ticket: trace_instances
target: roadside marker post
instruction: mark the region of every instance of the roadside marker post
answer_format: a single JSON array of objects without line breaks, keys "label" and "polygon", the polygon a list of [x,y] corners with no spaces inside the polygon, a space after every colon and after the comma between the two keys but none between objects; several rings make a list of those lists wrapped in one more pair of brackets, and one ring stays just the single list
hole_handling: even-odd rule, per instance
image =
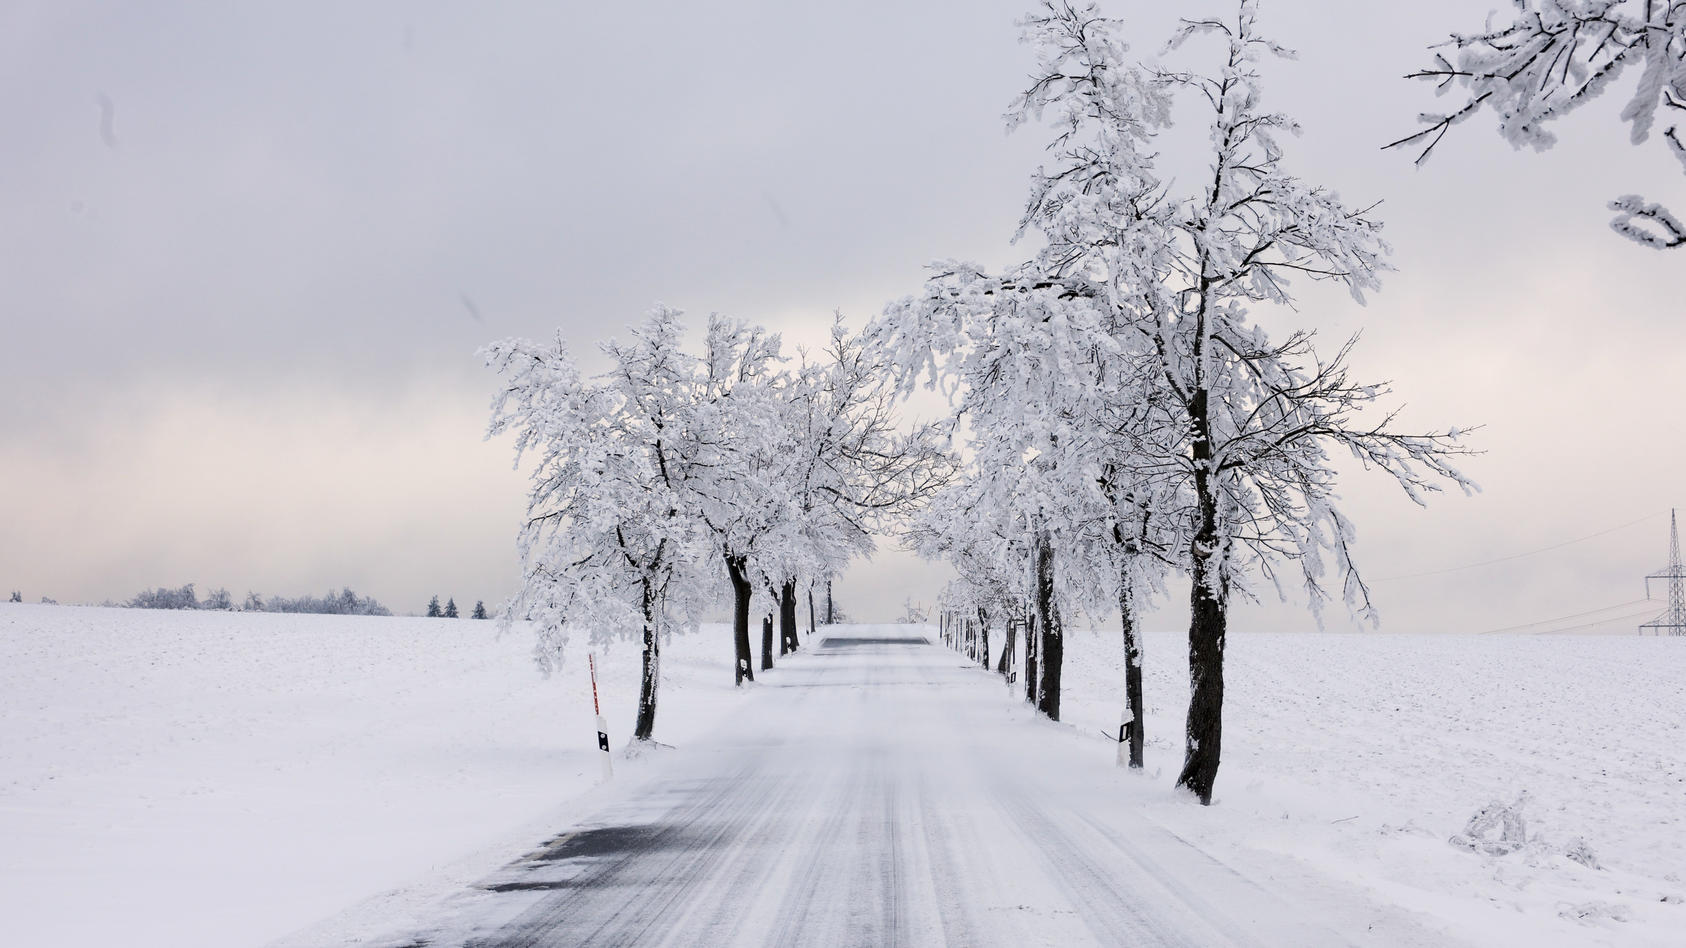
[{"label": "roadside marker post", "polygon": [[1127,704],[1123,712],[1117,738],[1117,765],[1121,767],[1127,767],[1129,763],[1129,744],[1130,732],[1133,721],[1133,717]]},{"label": "roadside marker post", "polygon": [[601,755],[603,778],[605,782],[612,778],[612,763],[606,723],[601,711],[595,672],[595,653],[588,653],[594,711],[596,718],[597,740]]}]

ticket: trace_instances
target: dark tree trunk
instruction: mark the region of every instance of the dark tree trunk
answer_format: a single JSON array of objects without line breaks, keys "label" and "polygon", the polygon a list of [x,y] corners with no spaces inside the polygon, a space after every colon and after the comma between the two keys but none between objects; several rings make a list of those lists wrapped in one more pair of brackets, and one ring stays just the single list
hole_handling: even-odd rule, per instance
[{"label": "dark tree trunk", "polygon": [[796,594],[796,582],[793,577],[785,581],[780,592],[779,613],[781,639],[780,650],[781,655],[796,651],[799,645],[797,637]]},{"label": "dark tree trunk", "polygon": [[774,615],[770,613],[763,618],[762,633],[761,664],[761,670],[768,670],[774,667],[773,651],[774,639]]},{"label": "dark tree trunk", "polygon": [[829,578],[826,584],[825,605],[826,625],[834,624],[834,615],[832,586],[832,582]]},{"label": "dark tree trunk", "polygon": [[810,619],[810,640],[812,641],[816,628],[816,616],[812,582],[810,584],[807,591],[809,619]]},{"label": "dark tree trunk", "polygon": [[1193,792],[1203,804],[1210,804],[1221,752],[1223,685],[1223,664],[1226,630],[1227,583],[1221,572],[1216,497],[1217,487],[1207,470],[1212,456],[1204,392],[1197,392],[1190,410],[1196,432],[1191,451],[1195,464],[1195,491],[1199,506],[1199,521],[1192,543],[1191,625],[1189,634],[1190,702],[1187,718],[1185,763],[1176,784]]},{"label": "dark tree trunk", "polygon": [[1063,641],[1061,621],[1053,583],[1054,555],[1049,537],[1045,533],[1039,538],[1036,554],[1036,608],[1041,637],[1039,649],[1039,664],[1042,677],[1039,689],[1037,708],[1053,720],[1059,720]]},{"label": "dark tree trunk", "polygon": [[1130,714],[1130,722],[1120,740],[1128,743],[1128,767],[1139,770],[1144,766],[1143,759],[1145,737],[1140,644],[1132,583],[1127,568],[1121,577],[1120,601],[1124,647],[1126,660],[1125,673],[1126,704]]},{"label": "dark tree trunk", "polygon": [[1215,565],[1197,558],[1194,565],[1189,652],[1191,695],[1187,719],[1185,763],[1177,783],[1195,793],[1203,804],[1210,804],[1221,753],[1223,682],[1223,657],[1227,617],[1223,601],[1209,587]]},{"label": "dark tree trunk", "polygon": [[1040,680],[1038,669],[1038,654],[1039,641],[1035,613],[1026,616],[1025,637],[1025,678],[1026,702],[1034,705],[1038,704]]},{"label": "dark tree trunk", "polygon": [[642,598],[644,624],[641,687],[634,733],[635,740],[652,740],[657,704],[657,687],[659,679],[659,634],[655,618],[651,591],[646,586]]},{"label": "dark tree trunk", "polygon": [[741,685],[746,679],[753,681],[753,655],[749,634],[749,609],[753,589],[748,574],[746,557],[727,555],[725,559],[733,592],[733,630],[736,658],[735,683]]},{"label": "dark tree trunk", "polygon": [[981,656],[980,663],[987,671],[990,664],[989,637],[988,612],[980,606],[977,610],[979,623],[980,645]]},{"label": "dark tree trunk", "polygon": [[1011,677],[1015,638],[1015,624],[1010,614],[1007,618],[1004,643],[1000,653],[998,667],[996,671],[1009,681],[1011,681]]}]

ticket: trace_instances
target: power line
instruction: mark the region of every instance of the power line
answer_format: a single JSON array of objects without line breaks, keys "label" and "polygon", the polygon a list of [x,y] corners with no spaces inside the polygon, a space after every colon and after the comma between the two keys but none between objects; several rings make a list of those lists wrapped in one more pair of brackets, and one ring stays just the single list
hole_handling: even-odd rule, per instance
[{"label": "power line", "polygon": [[1440,575],[1488,566],[1524,558],[1559,549],[1632,527],[1660,516],[1664,511],[1657,511],[1632,521],[1577,538],[1560,542],[1544,547],[1493,559],[1446,568],[1380,578],[1373,582],[1386,582]]},{"label": "power line", "polygon": [[[1561,622],[1619,610],[1630,609],[1635,606],[1652,603],[1652,599],[1646,598],[1592,610],[1511,626],[1486,630],[1478,634],[1494,634],[1527,630],[1543,626],[1550,626]],[[1631,617],[1624,615],[1601,619],[1585,624],[1564,629],[1548,629],[1541,632],[1563,631],[1594,626],[1625,619]],[[1648,609],[1633,615],[1647,615],[1650,610]]]},{"label": "power line", "polygon": [[1546,629],[1531,634],[1539,635],[1567,633],[1611,624],[1620,621],[1630,622],[1634,618],[1638,618],[1652,614],[1648,608],[1646,611],[1612,617],[1578,625],[1560,628]]}]

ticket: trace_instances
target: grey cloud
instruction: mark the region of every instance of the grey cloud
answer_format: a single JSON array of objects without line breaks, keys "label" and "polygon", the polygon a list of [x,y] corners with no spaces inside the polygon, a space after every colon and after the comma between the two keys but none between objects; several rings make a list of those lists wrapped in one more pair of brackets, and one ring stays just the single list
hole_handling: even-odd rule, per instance
[{"label": "grey cloud", "polygon": [[[21,528],[0,545],[0,579],[62,598],[105,598],[142,584],[245,581],[292,593],[350,580],[401,609],[471,573],[482,587],[505,581],[522,485],[500,446],[476,441],[490,385],[473,352],[492,335],[569,333],[579,350],[637,320],[653,300],[765,321],[797,338],[816,338],[836,306],[859,323],[888,299],[917,289],[925,261],[941,255],[1001,264],[1023,254],[1008,244],[1044,136],[1033,128],[1005,136],[1000,117],[1030,66],[1012,26],[1028,2],[872,3],[441,5],[14,4],[0,46],[15,79],[0,86],[8,176],[0,182],[0,260],[6,289],[0,427],[7,495],[46,498],[12,515]],[[1416,511],[1359,476],[1348,482],[1364,560],[1376,576],[1493,555],[1630,518],[1678,500],[1679,425],[1648,407],[1671,404],[1686,361],[1672,265],[1609,234],[1603,202],[1618,192],[1678,188],[1678,170],[1627,143],[1613,113],[1577,116],[1553,153],[1515,154],[1479,122],[1460,128],[1425,170],[1378,146],[1406,131],[1433,95],[1398,78],[1425,59],[1424,46],[1472,22],[1467,3],[1265,3],[1265,20],[1302,58],[1272,68],[1271,100],[1306,125],[1289,147],[1306,175],[1382,205],[1399,270],[1364,311],[1338,295],[1307,291],[1299,316],[1334,336],[1364,326],[1359,366],[1391,379],[1423,423],[1487,424],[1475,466],[1487,492]],[[1637,535],[1494,574],[1376,588],[1391,627],[1489,626],[1623,601],[1660,554]],[[207,489],[194,470],[285,470],[304,457],[326,470],[349,451],[358,457],[332,489],[263,476],[262,518],[242,534],[222,521],[246,498],[234,488],[202,513],[172,494]],[[849,579],[863,615],[892,615],[905,597],[930,600],[941,573],[896,567],[892,555]],[[1183,4],[1108,4],[1139,27],[1138,51],[1154,52]],[[344,523],[330,538],[283,528],[322,504]],[[170,457],[136,442],[135,431],[179,439]],[[77,512],[87,496],[122,522]],[[331,407],[357,423],[308,421]],[[1263,609],[1261,625],[1303,621]]]}]

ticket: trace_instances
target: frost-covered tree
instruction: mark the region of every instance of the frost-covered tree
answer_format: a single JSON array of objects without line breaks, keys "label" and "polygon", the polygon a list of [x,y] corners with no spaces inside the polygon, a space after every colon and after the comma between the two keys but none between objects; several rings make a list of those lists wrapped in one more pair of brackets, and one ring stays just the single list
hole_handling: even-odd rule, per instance
[{"label": "frost-covered tree", "polygon": [[754,657],[749,635],[750,606],[756,588],[772,582],[784,557],[780,527],[792,521],[794,500],[784,487],[792,446],[789,427],[783,423],[783,392],[789,380],[781,369],[780,338],[762,329],[711,316],[689,416],[689,430],[695,439],[697,475],[689,480],[685,501],[709,536],[726,573],[732,599],[735,682],[754,679]]},{"label": "frost-covered tree", "polygon": [[160,588],[144,590],[131,599],[126,605],[131,608],[170,609],[199,609],[200,605],[193,583],[190,583],[176,589]]},{"label": "frost-covered tree", "polygon": [[436,594],[429,601],[426,612],[426,617],[431,618],[440,618],[443,614]]},{"label": "frost-covered tree", "polygon": [[662,638],[695,625],[695,594],[707,549],[694,508],[691,480],[720,438],[696,416],[706,367],[681,349],[681,313],[658,306],[627,344],[612,342],[604,347],[613,367],[597,379],[583,377],[561,338],[548,345],[510,339],[487,347],[487,362],[506,379],[494,402],[488,437],[514,433],[517,461],[534,454],[527,519],[518,539],[523,571],[521,587],[501,614],[506,625],[521,617],[533,620],[537,633],[536,658],[547,672],[559,665],[571,630],[584,630],[595,643],[637,636],[644,646],[635,739],[650,740],[654,729]]},{"label": "frost-covered tree", "polygon": [[[1545,150],[1556,142],[1552,124],[1607,92],[1629,68],[1639,74],[1621,114],[1635,146],[1650,139],[1660,114],[1675,120],[1686,116],[1686,0],[1514,0],[1515,14],[1505,23],[1489,23],[1477,33],[1453,33],[1431,65],[1407,77],[1435,81],[1441,94],[1455,86],[1465,94],[1453,111],[1422,114],[1422,129],[1385,147],[1419,147],[1418,164],[1426,160],[1449,130],[1487,107],[1497,116],[1499,133],[1514,146]],[[1612,229],[1632,241],[1661,250],[1686,246],[1686,224],[1666,207],[1634,193],[1612,200]],[[1660,135],[1661,143],[1686,171],[1686,147],[1678,124],[1669,124]]]},{"label": "frost-covered tree", "polygon": [[[999,673],[1010,678],[1009,662],[1015,649],[1014,638],[1028,611],[1028,554],[1022,546],[1026,538],[1010,508],[979,503],[978,483],[971,477],[960,477],[945,487],[913,521],[904,535],[904,545],[924,558],[947,560],[957,575],[942,591],[940,605],[943,615],[975,616],[983,644],[987,647],[991,630],[999,626],[1006,635],[996,653],[1000,660]],[[1026,702],[1037,703],[1037,689],[1033,683],[1026,691]]]},{"label": "frost-covered tree", "polygon": [[[1030,561],[1029,593],[1037,626],[1039,708],[1057,716],[1062,638],[1057,601],[1110,587],[1124,613],[1133,721],[1139,725],[1139,653],[1132,646],[1133,609],[1143,581],[1167,563],[1187,569],[1192,579],[1189,659],[1192,690],[1181,784],[1209,803],[1220,757],[1224,651],[1229,599],[1253,567],[1275,584],[1277,563],[1294,563],[1313,608],[1329,597],[1326,559],[1349,606],[1368,612],[1368,593],[1348,557],[1353,528],[1334,505],[1332,450],[1388,472],[1415,500],[1447,481],[1470,487],[1448,460],[1462,451],[1456,431],[1415,435],[1398,432],[1394,414],[1362,415],[1388,388],[1348,377],[1350,342],[1322,357],[1309,331],[1291,331],[1277,342],[1253,319],[1256,308],[1286,309],[1293,277],[1340,283],[1358,300],[1378,286],[1388,250],[1372,217],[1288,173],[1275,137],[1295,129],[1289,118],[1262,109],[1258,59],[1288,52],[1258,33],[1253,0],[1240,0],[1232,18],[1183,21],[1170,49],[1197,38],[1217,40],[1217,67],[1207,71],[1152,70],[1129,59],[1118,22],[1102,17],[1094,4],[1049,1],[1022,23],[1039,62],[1031,84],[1008,115],[1012,125],[1045,120],[1054,130],[1050,161],[1035,174],[1019,234],[1036,233],[1045,244],[1032,260],[1002,277],[964,263],[942,263],[924,293],[889,307],[877,332],[908,383],[915,372],[948,389],[967,427],[977,509],[998,509]],[[1208,113],[1209,164],[1198,186],[1183,192],[1154,163],[1180,97]]]},{"label": "frost-covered tree", "polygon": [[[343,587],[337,592],[330,589],[322,596],[303,595],[298,597],[272,596],[267,601],[253,593],[249,593],[244,608],[250,611],[263,611],[281,613],[304,614],[380,616],[389,616],[391,612],[371,597],[361,597],[348,587]],[[430,617],[440,617],[436,611]],[[437,606],[436,598],[430,606]]]},{"label": "frost-covered tree", "polygon": [[[922,294],[891,304],[875,328],[875,341],[901,369],[900,388],[908,392],[920,376],[949,394],[969,465],[968,482],[958,496],[967,513],[987,510],[988,531],[1001,539],[991,555],[1024,556],[1016,566],[985,564],[969,551],[977,537],[941,535],[949,526],[940,524],[930,548],[958,561],[964,585],[953,592],[958,600],[993,596],[999,580],[969,578],[971,569],[1022,571],[1025,583],[1015,591],[1031,608],[1036,639],[1026,643],[1027,692],[1042,713],[1059,718],[1064,642],[1063,609],[1121,608],[1127,646],[1126,705],[1139,711],[1140,651],[1136,643],[1136,585],[1163,567],[1159,547],[1143,543],[1143,525],[1173,525],[1175,517],[1146,510],[1174,494],[1164,459],[1178,423],[1163,406],[1151,353],[1146,353],[1133,299],[1119,301],[1104,293],[1110,281],[1126,282],[1132,275],[1108,273],[1109,243],[1144,239],[1117,229],[1119,210],[1101,200],[1066,202],[1048,200],[1058,181],[1038,175],[1020,232],[1041,231],[1047,244],[1035,257],[1002,276],[958,260],[940,262]],[[1012,125],[1039,114],[1049,87],[1046,78],[1014,106]],[[1062,149],[1077,132],[1062,130],[1053,148]],[[1070,7],[1049,8],[1049,16],[1078,16]],[[1136,129],[1127,126],[1116,144],[1128,146]],[[1153,440],[1159,447],[1144,453],[1141,443]]]},{"label": "frost-covered tree", "polygon": [[[1216,67],[1198,71],[1151,70],[1130,60],[1117,22],[1103,18],[1093,4],[1048,3],[1025,23],[1040,69],[1014,114],[1017,119],[1045,118],[1057,130],[1052,161],[1035,175],[1026,223],[1046,236],[1060,268],[1044,275],[1074,297],[1085,297],[1134,328],[1137,378],[1154,386],[1149,402],[1166,417],[1158,436],[1139,439],[1132,467],[1172,484],[1153,493],[1182,506],[1153,512],[1175,520],[1176,557],[1191,573],[1190,675],[1192,688],[1180,785],[1209,803],[1221,754],[1224,653],[1229,602],[1254,567],[1281,590],[1276,564],[1291,563],[1314,610],[1335,585],[1350,609],[1370,614],[1369,594],[1349,556],[1354,529],[1335,504],[1332,452],[1350,453],[1363,467],[1384,470],[1417,502],[1446,482],[1474,488],[1450,461],[1464,451],[1457,429],[1425,434],[1401,433],[1395,413],[1366,414],[1388,386],[1354,381],[1349,374],[1350,340],[1330,354],[1318,352],[1312,331],[1292,330],[1275,340],[1254,317],[1261,308],[1280,313],[1293,303],[1293,278],[1339,283],[1359,303],[1378,286],[1388,249],[1368,208],[1355,208],[1287,171],[1276,136],[1297,130],[1288,117],[1263,109],[1259,60],[1291,53],[1259,32],[1255,0],[1240,0],[1231,17],[1184,20],[1170,44],[1173,52],[1192,40],[1213,40]],[[1198,186],[1185,191],[1155,168],[1156,141],[1171,124],[1173,106],[1190,103],[1207,116],[1209,163]]]},{"label": "frost-covered tree", "polygon": [[443,617],[448,618],[455,619],[460,617],[458,609],[454,602],[454,598],[450,598],[444,608]]},{"label": "frost-covered tree", "polygon": [[794,498],[793,518],[783,524],[782,546],[786,565],[778,595],[782,635],[794,647],[798,577],[823,577],[827,583],[855,556],[869,555],[875,548],[874,536],[920,508],[952,475],[955,463],[946,450],[946,436],[942,426],[923,422],[902,430],[895,413],[896,392],[880,354],[849,333],[839,315],[834,321],[826,348],[803,361],[783,389],[784,421],[791,452],[783,486]]},{"label": "frost-covered tree", "polygon": [[477,620],[486,620],[488,617],[483,601],[476,601],[471,618]]}]

